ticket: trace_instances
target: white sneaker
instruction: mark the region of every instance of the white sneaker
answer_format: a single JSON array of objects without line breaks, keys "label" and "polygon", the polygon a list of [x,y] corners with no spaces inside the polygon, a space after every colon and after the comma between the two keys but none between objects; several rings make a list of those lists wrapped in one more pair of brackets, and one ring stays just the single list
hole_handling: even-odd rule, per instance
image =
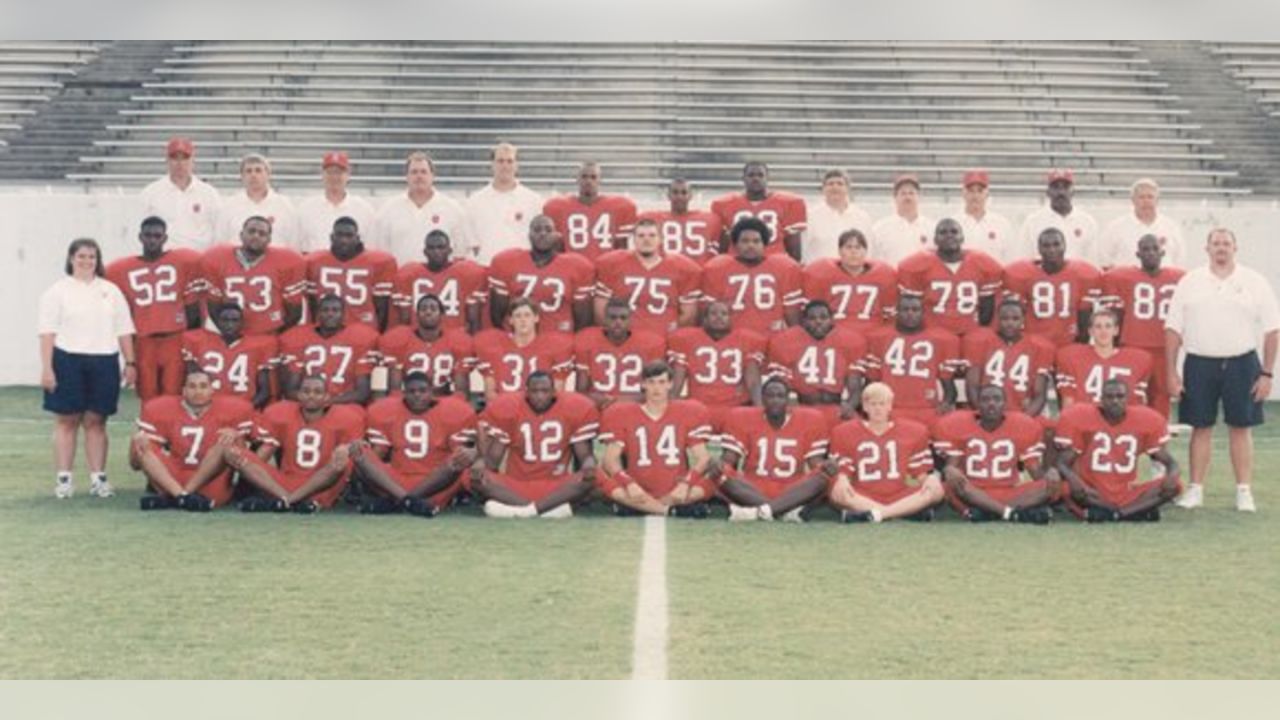
[{"label": "white sneaker", "polygon": [[64,480],[60,479],[55,482],[55,498],[60,499],[68,499],[72,497],[74,493],[74,487],[72,479],[68,478]]},{"label": "white sneaker", "polygon": [[106,479],[96,480],[92,481],[89,491],[90,496],[102,498],[109,498],[114,496],[114,489]]},{"label": "white sneaker", "polygon": [[1238,485],[1236,493],[1236,509],[1240,512],[1256,512],[1256,505],[1252,494],[1250,485]]},{"label": "white sneaker", "polygon": [[1203,487],[1199,484],[1189,484],[1184,492],[1175,502],[1176,505],[1185,509],[1193,509],[1203,506]]},{"label": "white sneaker", "polygon": [[565,519],[573,517],[573,512],[569,503],[562,503],[540,514],[540,517],[550,519]]},{"label": "white sneaker", "polygon": [[786,522],[802,524],[806,522],[801,513],[802,508],[800,506],[789,511],[782,516],[782,521]]},{"label": "white sneaker", "polygon": [[486,516],[492,518],[506,519],[534,517],[536,512],[532,505],[524,506],[518,506],[510,505],[493,500],[488,500],[483,504],[483,509]]},{"label": "white sneaker", "polygon": [[758,508],[738,505],[730,503],[729,506],[729,516],[728,520],[731,522],[750,522],[762,519]]}]

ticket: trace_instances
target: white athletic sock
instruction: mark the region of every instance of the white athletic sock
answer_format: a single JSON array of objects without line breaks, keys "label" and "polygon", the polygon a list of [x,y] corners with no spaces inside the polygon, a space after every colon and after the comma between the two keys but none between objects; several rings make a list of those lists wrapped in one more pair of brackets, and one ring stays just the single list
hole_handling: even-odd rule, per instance
[{"label": "white athletic sock", "polygon": [[73,478],[73,473],[68,471],[64,472],[61,471],[56,473],[56,479],[58,483],[71,483]]},{"label": "white athletic sock", "polygon": [[105,472],[90,472],[90,478],[91,482],[97,483],[106,481],[107,477]]}]

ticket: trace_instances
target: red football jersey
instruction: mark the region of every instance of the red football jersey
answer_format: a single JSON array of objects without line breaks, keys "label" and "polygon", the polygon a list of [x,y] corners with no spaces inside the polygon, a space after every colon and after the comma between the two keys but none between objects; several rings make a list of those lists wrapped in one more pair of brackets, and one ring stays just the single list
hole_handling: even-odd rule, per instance
[{"label": "red football jersey", "polygon": [[358,377],[370,375],[378,363],[377,347],[379,336],[376,331],[364,324],[345,325],[340,331],[329,337],[320,336],[315,326],[309,325],[292,328],[280,338],[281,363],[288,366],[291,372],[306,375],[319,374],[326,378],[331,396],[336,396],[354,389]]},{"label": "red football jersey", "polygon": [[583,204],[576,195],[565,195],[548,200],[544,205],[542,212],[552,220],[557,230],[561,234],[566,252],[581,255],[593,261],[603,253],[613,250],[616,239],[624,248],[633,231],[637,216],[637,208],[630,199],[619,195],[601,195],[590,205]]},{"label": "red football jersey", "polygon": [[[978,368],[980,385],[998,385],[1005,391],[1007,408],[1020,410],[1028,396],[1032,394],[1038,378],[1042,376],[1051,377],[1053,373],[1055,350],[1054,346],[1042,338],[1025,333],[1018,342],[1008,343],[990,328],[981,328],[965,335],[962,341],[963,358],[966,366]],[[968,389],[971,401],[977,396],[978,387]]]},{"label": "red football jersey", "polygon": [[731,254],[712,259],[703,270],[701,296],[704,302],[721,301],[729,305],[734,327],[766,334],[785,328],[784,307],[800,307],[804,304],[800,266],[787,256],[768,256],[758,265],[744,264]]},{"label": "red football jersey", "polygon": [[898,269],[900,293],[922,297],[927,325],[961,335],[978,328],[980,298],[994,297],[1000,289],[1002,268],[996,260],[980,251],[965,250],[960,262],[952,266],[945,262],[933,251],[921,251],[903,260]]},{"label": "red football jersey", "polygon": [[595,271],[592,263],[581,256],[567,253],[557,254],[548,265],[540,267],[533,262],[531,250],[511,249],[497,253],[489,269],[489,289],[496,295],[514,297],[526,297],[537,303],[541,311],[539,328],[544,331],[574,332],[572,308],[574,302],[591,298],[595,291]]},{"label": "red football jersey", "polygon": [[476,368],[481,374],[494,379],[498,392],[521,392],[529,375],[539,370],[551,373],[555,379],[564,381],[573,368],[573,335],[554,332],[538,333],[530,344],[522,348],[516,346],[512,335],[503,331],[490,329],[475,335],[474,345],[477,364]]},{"label": "red football jersey", "polygon": [[1078,335],[1077,315],[1080,310],[1092,308],[1100,293],[1101,273],[1093,266],[1081,260],[1068,260],[1059,272],[1052,274],[1044,272],[1039,261],[1023,260],[1011,264],[1005,269],[1003,282],[1005,294],[1017,297],[1025,308],[1025,333],[1042,337],[1055,345],[1073,343]]},{"label": "red football jersey", "polygon": [[806,301],[823,300],[830,306],[837,326],[847,330],[865,334],[879,329],[894,315],[898,296],[898,275],[892,266],[876,261],[867,262],[865,272],[854,276],[843,268],[837,259],[821,258],[804,265],[802,276],[803,295]]},{"label": "red football jersey", "polygon": [[862,365],[868,347],[862,336],[835,328],[822,339],[815,339],[802,327],[797,326],[772,336],[767,345],[768,373],[780,375],[789,382],[792,390],[805,395],[823,391],[840,395],[843,391],[846,379],[851,373],[863,373]]},{"label": "red football jersey", "polygon": [[283,326],[285,304],[300,304],[307,287],[305,262],[300,254],[288,248],[269,247],[261,258],[251,266],[245,266],[238,257],[236,246],[224,245],[211,248],[204,253],[201,264],[209,294],[214,300],[236,302],[244,311],[243,334],[248,335],[275,333]]},{"label": "red football jersey", "polygon": [[184,361],[196,364],[210,374],[213,387],[218,394],[229,395],[251,401],[258,391],[258,373],[264,369],[270,370],[278,363],[279,341],[275,335],[246,336],[228,345],[220,334],[206,329],[198,329],[184,333],[182,351]]},{"label": "red football jersey", "polygon": [[285,400],[273,403],[260,414],[255,425],[255,438],[260,442],[280,449],[279,467],[284,473],[295,477],[311,475],[329,460],[338,446],[363,438],[366,425],[365,409],[355,405],[333,405],[315,422],[307,423],[297,402]]},{"label": "red football jersey", "polygon": [[669,360],[672,365],[685,369],[689,397],[710,406],[741,406],[750,400],[745,381],[747,363],[754,363],[763,368],[767,343],[764,337],[748,330],[734,329],[717,342],[700,327],[681,328],[669,337]]},{"label": "red football jersey", "polygon": [[584,373],[590,377],[593,391],[616,396],[625,393],[629,394],[641,392],[641,371],[646,363],[665,359],[667,347],[664,336],[635,329],[621,345],[615,345],[605,334],[602,328],[593,327],[580,331],[574,338],[574,364],[576,373]]},{"label": "red football jersey", "polygon": [[871,430],[864,419],[856,418],[837,425],[831,434],[830,452],[852,481],[861,483],[892,482],[896,483],[928,474],[934,468],[928,429],[923,424],[907,419],[894,420],[883,434],[878,435]]},{"label": "red football jersey", "polygon": [[1126,381],[1129,385],[1129,405],[1142,405],[1146,404],[1146,389],[1150,379],[1152,362],[1150,354],[1141,349],[1120,347],[1110,358],[1102,358],[1091,345],[1074,344],[1058,349],[1056,361],[1058,395],[1075,403],[1100,403],[1103,384],[1107,381],[1118,378]]},{"label": "red football jersey", "polygon": [[234,397],[214,396],[210,405],[201,416],[194,416],[179,396],[162,396],[147,401],[142,407],[137,426],[150,440],[163,448],[185,468],[193,470],[200,465],[207,450],[218,442],[219,430],[232,429],[247,439],[254,428],[254,410],[248,402]]},{"label": "red football jersey", "polygon": [[679,305],[698,301],[701,270],[695,262],[678,255],[666,256],[653,268],[645,268],[635,253],[628,249],[603,254],[596,262],[596,296],[606,299],[617,297],[625,299],[632,309],[631,325],[633,329],[665,334],[676,329]]},{"label": "red football jersey", "polygon": [[772,191],[761,201],[752,201],[742,192],[728,194],[713,201],[710,210],[720,218],[723,227],[727,232],[738,220],[748,217],[754,217],[765,223],[771,230],[772,240],[766,247],[766,254],[786,254],[784,239],[786,235],[804,232],[807,226],[807,208],[803,198],[786,192]]},{"label": "red football jersey", "polygon": [[1081,403],[1064,410],[1056,426],[1055,445],[1074,450],[1081,454],[1074,462],[1074,469],[1084,481],[1110,496],[1123,495],[1125,490],[1138,479],[1138,456],[1154,454],[1168,442],[1167,420],[1157,412],[1146,407],[1128,406],[1123,421],[1113,425],[1108,422],[1096,405]]},{"label": "red football jersey", "polygon": [[454,397],[441,398],[425,412],[418,414],[411,411],[400,397],[386,397],[371,404],[367,411],[367,439],[372,446],[390,449],[389,465],[407,480],[419,482],[447,461],[454,450],[475,443],[476,437],[477,417],[468,402]]},{"label": "red football jersey", "polygon": [[346,305],[345,323],[350,324],[360,323],[378,329],[378,321],[374,303],[375,298],[391,298],[397,273],[397,265],[393,256],[382,251],[366,249],[345,262],[338,259],[328,250],[310,253],[306,256],[308,288],[308,293],[318,299],[331,294],[337,295],[343,299]]},{"label": "red football jersey", "polygon": [[976,413],[970,410],[960,410],[951,413],[939,420],[934,429],[934,446],[941,453],[951,458],[961,458],[960,469],[966,478],[979,485],[1013,486],[1019,483],[1022,469],[1030,471],[1040,464],[1044,453],[1043,428],[1039,422],[1023,413],[1015,411],[1007,412],[1001,425],[990,431],[982,427]]},{"label": "red football jersey", "polygon": [[664,253],[668,255],[680,255],[688,258],[703,266],[719,252],[719,242],[723,227],[719,216],[709,211],[692,210],[682,214],[676,214],[666,210],[641,213],[639,219],[650,219],[657,223],[663,242]]},{"label": "red football jersey", "polygon": [[1165,322],[1175,286],[1185,274],[1183,269],[1169,267],[1161,268],[1153,277],[1138,267],[1115,267],[1103,276],[1100,305],[1123,310],[1120,340],[1121,345],[1146,348],[1163,348],[1165,344]]},{"label": "red football jersey", "polygon": [[482,431],[508,446],[505,463],[505,474],[518,480],[549,481],[570,473],[574,459],[571,447],[576,442],[591,442],[599,432],[599,417],[594,404],[585,396],[571,392],[561,392],[548,410],[540,414],[531,409],[523,392],[499,395],[485,410],[480,421]]},{"label": "red football jersey", "polygon": [[679,479],[689,468],[687,450],[691,447],[709,442],[712,434],[707,408],[701,403],[694,400],[672,400],[662,415],[656,418],[650,416],[640,403],[620,402],[609,406],[603,412],[599,439],[605,444],[622,443],[627,473],[651,496],[660,498],[670,493]]},{"label": "red football jersey", "polygon": [[729,410],[721,440],[724,448],[735,452],[743,458],[741,470],[748,475],[779,480],[801,480],[807,473],[807,461],[823,459],[826,455],[829,443],[826,422],[819,410],[803,407],[791,407],[782,428],[776,428],[767,421],[763,407],[745,407]]},{"label": "red football jersey", "polygon": [[485,267],[466,259],[452,261],[439,272],[432,272],[426,263],[421,262],[408,264],[400,268],[395,281],[394,302],[400,313],[405,313],[409,319],[408,325],[416,325],[414,318],[418,302],[424,294],[435,294],[440,298],[444,308],[443,328],[467,330],[466,313],[468,307],[487,303],[489,287],[488,271]]},{"label": "red football jersey", "polygon": [[105,268],[106,279],[118,286],[128,303],[137,333],[141,337],[179,333],[187,330],[186,306],[199,302],[203,281],[200,270],[200,254],[192,250],[182,248],[166,251],[157,260],[149,262],[140,256],[124,257],[113,262]]},{"label": "red football jersey", "polygon": [[903,335],[894,327],[889,327],[872,334],[868,339],[868,351],[864,365],[869,380],[886,382],[894,392],[895,407],[914,409],[933,409],[941,401],[943,396],[938,386],[940,380],[954,378],[963,368],[959,339],[953,334],[939,328],[930,328],[914,334]]},{"label": "red football jersey", "polygon": [[[436,341],[429,342],[418,335],[414,327],[402,326],[388,331],[379,338],[377,347],[379,356],[385,366],[398,369],[403,375],[413,372],[425,372],[431,379],[433,384],[438,387],[452,382],[460,367],[469,370],[475,366],[473,341],[471,337],[461,330],[445,330]],[[400,388],[392,388],[393,393]]]}]

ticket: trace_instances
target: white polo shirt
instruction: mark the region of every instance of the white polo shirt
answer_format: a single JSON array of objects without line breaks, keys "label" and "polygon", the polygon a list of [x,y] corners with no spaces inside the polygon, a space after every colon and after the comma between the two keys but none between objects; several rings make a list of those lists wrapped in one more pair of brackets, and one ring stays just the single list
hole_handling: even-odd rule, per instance
[{"label": "white polo shirt", "polygon": [[959,222],[964,233],[964,247],[984,252],[1002,263],[1007,263],[1016,252],[1016,240],[1010,221],[1002,215],[988,210],[980,220],[966,213],[962,207],[950,216]]},{"label": "white polo shirt", "polygon": [[422,260],[424,237],[433,230],[440,229],[448,233],[453,246],[459,254],[469,246],[465,209],[459,202],[437,190],[430,199],[420,207],[410,199],[407,193],[388,199],[378,211],[375,221],[376,228],[370,246],[391,253],[399,263]]},{"label": "white polo shirt", "polygon": [[170,247],[181,247],[203,250],[215,243],[221,198],[215,187],[194,176],[186,189],[178,188],[166,174],[142,189],[143,210],[141,219],[151,216],[158,216],[165,220]]},{"label": "white polo shirt", "polygon": [[341,202],[334,204],[323,193],[308,198],[298,205],[298,249],[303,252],[309,252],[330,249],[330,238],[334,221],[341,217],[351,217],[357,222],[362,238],[370,238],[375,231],[374,222],[376,215],[373,205],[366,199],[348,192]]},{"label": "white polo shirt", "polygon": [[1071,259],[1080,259],[1096,265],[1097,261],[1098,226],[1096,220],[1088,213],[1075,206],[1067,216],[1060,215],[1048,204],[1029,215],[1023,222],[1020,233],[1021,241],[1016,249],[1017,255],[1008,260],[1031,259],[1038,258],[1038,236],[1044,230],[1051,227],[1059,229],[1064,235],[1066,242],[1066,258]]},{"label": "white polo shirt", "polygon": [[71,276],[66,276],[56,282],[41,295],[38,306],[37,334],[55,334],[54,347],[70,353],[96,355],[110,355],[119,352],[119,337],[136,333],[128,304],[119,288],[103,278],[95,277],[91,282],[83,282]]},{"label": "white polo shirt", "polygon": [[250,217],[261,216],[268,219],[272,226],[272,246],[298,249],[297,211],[291,200],[270,188],[261,202],[253,202],[244,189],[225,197],[219,215],[219,231],[216,243],[237,242],[244,222]]},{"label": "white polo shirt", "polygon": [[895,213],[878,220],[872,228],[872,242],[870,248],[870,257],[895,266],[907,257],[929,247],[934,235],[936,224],[935,220],[919,214],[914,221],[909,221]]},{"label": "white polo shirt", "polygon": [[1166,253],[1162,265],[1185,269],[1186,256],[1180,223],[1159,213],[1150,225],[1142,222],[1130,211],[1109,223],[1103,232],[1099,243],[1098,256],[1101,267],[1125,266],[1137,264],[1136,254],[1138,241],[1142,236],[1150,234],[1158,237]]},{"label": "white polo shirt", "polygon": [[[472,193],[466,200],[464,206],[469,225],[468,230],[470,245],[465,249],[471,252],[473,260],[487,266],[495,255],[505,249],[528,247],[528,230],[530,221],[542,211],[544,199],[540,194],[519,183],[511,191],[497,191],[491,183]],[[455,252],[460,253],[464,249],[454,242]]]},{"label": "white polo shirt", "polygon": [[1233,357],[1257,350],[1260,338],[1264,333],[1280,329],[1280,311],[1274,291],[1266,279],[1256,271],[1237,264],[1231,274],[1223,278],[1214,275],[1209,267],[1200,267],[1187,272],[1175,287],[1166,321],[1166,328],[1181,334],[1183,347],[1187,353],[1205,357],[1222,358]]},{"label": "white polo shirt", "polygon": [[840,235],[848,229],[858,229],[868,238],[868,248],[873,247],[872,230],[874,223],[870,215],[863,209],[852,202],[842,211],[829,206],[824,198],[808,205],[807,212],[807,226],[802,240],[801,253],[802,260],[806,263],[819,258],[837,258],[839,254],[838,240]]}]

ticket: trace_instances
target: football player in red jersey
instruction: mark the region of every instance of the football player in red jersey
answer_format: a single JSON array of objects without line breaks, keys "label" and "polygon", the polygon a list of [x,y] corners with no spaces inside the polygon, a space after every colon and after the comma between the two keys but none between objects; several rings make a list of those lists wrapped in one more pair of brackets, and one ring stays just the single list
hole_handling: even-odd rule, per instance
[{"label": "football player in red jersey", "polygon": [[[239,472],[241,479],[251,484],[259,493],[240,502],[240,509],[245,512],[292,511],[305,514],[332,507],[350,478],[352,447],[365,435],[365,412],[359,405],[331,405],[325,378],[318,376],[307,376],[301,380],[296,400],[282,400],[268,407],[257,419],[254,435],[259,444],[256,454],[238,446],[228,446],[224,452],[227,463]],[[278,466],[270,464],[278,459]]]},{"label": "football player in red jersey", "polygon": [[655,361],[663,360],[666,354],[665,336],[633,328],[631,322],[632,312],[625,300],[614,298],[608,301],[602,326],[583,329],[574,337],[574,353],[576,390],[590,398],[600,410],[619,400],[642,401],[641,377],[644,366]]},{"label": "football player in red jersey", "polygon": [[614,251],[602,255],[596,262],[596,284],[595,318],[597,324],[603,323],[605,304],[612,298],[622,298],[633,311],[632,322],[635,329],[663,334],[697,323],[701,269],[693,261],[678,255],[664,255],[661,251],[661,241],[656,223],[651,220],[640,220],[636,225],[631,249]]},{"label": "football player in red jersey", "polygon": [[[798,263],[801,261],[801,237],[807,225],[807,209],[803,198],[784,191],[770,191],[768,185],[768,166],[762,162],[749,162],[744,165],[742,178],[744,191],[740,193],[730,193],[712,202],[711,211],[721,218],[722,228],[729,229],[744,218],[757,218],[769,228],[769,235],[778,241],[766,250],[769,254],[785,254]],[[722,234],[720,241],[721,252],[728,252],[731,238]]]},{"label": "football player in red jersey", "polygon": [[706,448],[712,433],[706,407],[696,400],[672,399],[672,370],[666,362],[659,361],[646,364],[642,372],[643,402],[620,402],[610,405],[602,414],[600,440],[605,449],[597,479],[600,491],[615,504],[615,513],[621,515],[633,513],[705,518],[708,513],[706,502],[715,492],[715,483],[709,476],[718,472],[718,462],[712,460]]},{"label": "football player in red jersey", "polygon": [[444,330],[445,306],[440,298],[432,294],[424,294],[418,300],[415,326],[403,326],[392,329],[378,339],[378,356],[388,369],[387,392],[394,395],[400,391],[403,378],[416,371],[426,374],[437,393],[447,395],[456,389],[466,395],[470,388],[470,373],[475,364],[473,339],[461,329]]},{"label": "football player in red jersey", "polygon": [[839,236],[839,258],[821,258],[808,263],[802,270],[803,296],[809,300],[824,300],[831,307],[837,327],[864,334],[880,329],[891,319],[898,298],[898,280],[896,270],[883,262],[870,260],[867,255],[868,243],[864,234],[859,229],[848,229]]},{"label": "football player in red jersey", "polygon": [[1039,234],[1037,241],[1040,259],[1013,262],[1005,268],[1003,282],[1006,294],[1018,298],[1029,311],[1026,318],[1026,332],[1030,335],[1041,337],[1056,346],[1078,341],[1085,336],[1089,324],[1088,318],[1099,295],[1101,275],[1095,267],[1080,259],[1066,259],[1066,245],[1062,230],[1048,227]]},{"label": "football player in red jersey", "polygon": [[731,231],[733,254],[720,256],[709,262],[703,271],[701,297],[704,302],[719,301],[727,303],[733,316],[735,326],[764,334],[797,324],[804,301],[801,285],[801,268],[796,262],[783,255],[765,255],[772,236],[768,226],[756,218],[747,217],[735,224]]},{"label": "football player in red jersey", "polygon": [[689,205],[692,195],[691,183],[683,178],[672,179],[668,189],[669,211],[648,211],[640,214],[639,220],[649,219],[657,223],[664,253],[668,255],[681,255],[694,261],[700,266],[705,266],[706,262],[718,254],[723,230],[722,223],[718,215],[710,211],[689,209]]},{"label": "football player in red jersey", "polygon": [[867,419],[855,418],[835,427],[831,434],[830,452],[840,471],[828,490],[828,501],[840,511],[843,522],[877,522],[898,518],[932,520],[934,507],[944,500],[944,490],[940,477],[934,468],[928,429],[922,424],[906,419],[892,419],[893,390],[885,383],[872,383],[864,389],[861,400]]},{"label": "football player in red jersey", "polygon": [[211,247],[202,258],[201,265],[209,295],[209,315],[216,315],[217,307],[225,302],[234,302],[244,310],[244,331],[245,335],[277,334],[297,324],[302,316],[302,299],[306,291],[305,260],[290,248],[270,247],[272,226],[266,218],[254,216],[245,220],[240,234],[241,246],[226,245]]},{"label": "football player in red jersey", "polygon": [[[1100,404],[1080,403],[1064,410],[1059,420],[1056,441],[1059,447],[1058,469],[1069,485],[1068,506],[1077,516],[1092,522],[1124,520],[1159,521],[1159,506],[1176,498],[1182,491],[1179,466],[1165,447],[1168,439],[1166,419],[1152,409],[1132,404],[1126,380],[1116,378],[1105,381]],[[1146,455],[1165,469],[1164,474],[1147,481],[1140,481],[1137,466],[1140,455]]]},{"label": "football player in red jersey", "polygon": [[599,192],[602,174],[599,163],[588,161],[580,165],[577,178],[578,191],[576,195],[569,195],[553,198],[544,203],[543,214],[552,220],[565,252],[581,256],[593,261],[605,252],[626,247],[636,221],[637,209],[632,200],[620,195],[606,195]]},{"label": "football player in red jersey", "polygon": [[729,503],[731,521],[770,520],[776,518],[797,522],[804,522],[802,512],[811,504],[822,501],[829,478],[835,475],[835,464],[825,464],[828,442],[828,428],[820,412],[810,408],[789,405],[790,390],[785,381],[775,377],[765,381],[762,391],[762,407],[738,408],[728,413],[722,437],[723,454],[721,458],[720,491]]},{"label": "football player in red jersey", "polygon": [[867,380],[883,382],[890,386],[898,400],[895,404],[895,418],[907,417],[931,427],[937,418],[954,410],[957,394],[954,379],[963,369],[959,338],[945,330],[925,327],[923,304],[920,297],[905,295],[898,297],[895,325],[873,333],[867,338],[868,351],[864,364]]},{"label": "football player in red jersey", "polygon": [[419,300],[426,294],[436,295],[444,305],[443,328],[462,330],[473,335],[481,330],[484,310],[488,303],[489,284],[487,268],[465,258],[453,258],[451,240],[445,231],[436,229],[428,233],[424,241],[425,263],[409,263],[400,268],[397,274],[393,299],[396,308],[391,325],[414,325]]},{"label": "football player in red jersey", "polygon": [[182,333],[200,325],[199,296],[203,282],[199,270],[199,253],[188,249],[166,250],[167,232],[164,220],[153,216],[143,220],[138,238],[142,246],[142,254],[117,260],[106,266],[105,277],[119,287],[128,303],[136,329],[137,393],[143,401],[161,395],[176,395],[182,389],[185,370],[180,352]]},{"label": "football player in red jersey", "polygon": [[1020,300],[1007,296],[998,306],[996,330],[981,328],[965,336],[962,341],[962,352],[966,368],[966,388],[976,389],[988,385],[998,386],[1006,393],[1006,405],[1034,417],[1042,416],[1046,403],[1049,384],[1052,378],[1055,348],[1041,337],[1024,334],[1025,313]]},{"label": "football player in red jersey", "polygon": [[592,263],[581,256],[560,252],[557,232],[549,217],[540,214],[531,221],[529,232],[530,250],[508,249],[495,256],[489,270],[490,313],[494,328],[504,327],[511,299],[520,297],[529,298],[538,304],[544,330],[570,332],[590,326],[592,322],[592,300],[595,290],[595,271]]},{"label": "football player in red jersey", "polygon": [[1114,267],[1103,276],[1100,305],[1114,309],[1121,313],[1120,343],[1126,347],[1144,350],[1152,357],[1152,369],[1150,383],[1147,389],[1148,405],[1166,418],[1170,417],[1171,401],[1168,386],[1168,368],[1165,359],[1165,322],[1175,286],[1185,273],[1182,269],[1171,267],[1160,267],[1166,252],[1155,235],[1145,235],[1138,240],[1137,257],[1141,265],[1137,266]]},{"label": "football player in red jersey", "polygon": [[823,300],[813,300],[806,305],[802,314],[801,325],[772,336],[767,346],[768,373],[782,376],[796,393],[800,404],[819,409],[829,427],[853,417],[859,402],[864,376],[862,365],[867,351],[866,341],[860,335],[835,328],[830,307]]},{"label": "football player in red jersey", "polygon": [[[934,427],[934,445],[938,452],[947,458],[943,473],[948,499],[956,510],[973,522],[998,520],[1047,525],[1053,516],[1048,505],[1060,499],[1062,488],[1058,471],[1043,463],[1043,433],[1041,424],[1024,413],[1006,410],[1005,392],[999,386],[987,385],[977,390],[976,412],[967,410],[956,411],[939,420]],[[1023,481],[1023,472],[1032,478],[1028,481]]]},{"label": "football player in red jersey", "polygon": [[767,342],[763,336],[748,330],[733,327],[728,304],[721,302],[712,302],[707,306],[701,327],[680,329],[670,337],[668,355],[673,368],[673,391],[678,397],[687,386],[689,398],[700,401],[707,406],[713,430],[719,433],[729,409],[750,404],[753,390],[760,385]]},{"label": "football player in red jersey", "polygon": [[1146,390],[1151,373],[1152,358],[1145,350],[1116,346],[1119,329],[1118,317],[1113,310],[1098,310],[1091,315],[1089,329],[1090,344],[1074,344],[1059,348],[1056,356],[1057,392],[1063,409],[1077,402],[1096,403],[1101,401],[1103,384],[1110,379],[1125,379],[1134,389],[1129,398],[1134,404],[1146,404]]},{"label": "football player in red jersey", "polygon": [[249,403],[238,398],[215,395],[209,374],[199,369],[186,374],[181,396],[164,396],[152,399],[143,404],[130,451],[130,465],[145,476],[150,492],[140,499],[141,510],[177,508],[200,512],[226,504],[232,496],[231,472],[222,452],[230,445],[241,445],[252,431],[254,412]]},{"label": "football player in red jersey", "polygon": [[591,400],[574,392],[558,393],[550,375],[542,370],[529,375],[524,393],[504,393],[490,403],[481,418],[481,431],[487,438],[481,445],[483,457],[472,466],[470,489],[486,501],[483,507],[487,516],[500,518],[535,517],[563,518],[572,516],[572,503],[584,499],[593,489],[597,472],[592,443],[599,431],[599,416]]},{"label": "football player in red jersey", "polygon": [[398,266],[393,256],[382,251],[367,249],[362,242],[357,222],[353,218],[343,216],[334,221],[330,238],[330,249],[306,255],[309,307],[312,317],[316,315],[320,298],[332,294],[342,298],[346,306],[346,324],[364,324],[380,332],[387,327],[389,308]]},{"label": "football player in red jersey", "polygon": [[413,515],[430,518],[450,503],[461,486],[461,477],[475,461],[476,415],[466,400],[448,396],[439,397],[426,373],[414,371],[405,375],[403,396],[380,399],[368,408],[367,438],[370,448],[357,446],[352,455],[355,470],[372,494],[362,501],[361,512],[365,514],[387,514],[403,510]]},{"label": "football player in red jersey", "polygon": [[295,327],[280,338],[281,384],[285,398],[295,399],[302,377],[316,375],[326,378],[332,404],[367,404],[371,395],[371,374],[378,363],[377,346],[380,337],[375,330],[364,324],[345,324],[345,302],[336,295],[327,295],[319,301],[315,324]]},{"label": "football player in red jersey", "polygon": [[203,328],[189,331],[183,335],[182,356],[188,373],[197,369],[210,374],[212,388],[217,394],[235,396],[250,402],[255,409],[262,409],[272,398],[272,370],[278,364],[279,342],[275,335],[243,336],[243,311],[235,303],[223,303],[212,317],[217,333]]},{"label": "football player in red jersey", "polygon": [[981,251],[963,249],[963,229],[957,220],[945,218],[937,223],[934,236],[935,249],[919,252],[903,260],[898,268],[900,292],[924,298],[925,324],[962,336],[980,326],[989,326],[994,315],[995,300],[1000,287],[1002,268],[996,260]]},{"label": "football player in red jersey", "polygon": [[511,303],[508,320],[505,326],[510,328],[510,332],[495,329],[483,331],[475,337],[476,369],[483,375],[485,397],[491,403],[499,393],[519,392],[525,385],[530,374],[536,371],[548,372],[553,379],[556,390],[562,390],[573,367],[573,336],[553,331],[542,331],[537,306],[528,298],[519,298]]}]

